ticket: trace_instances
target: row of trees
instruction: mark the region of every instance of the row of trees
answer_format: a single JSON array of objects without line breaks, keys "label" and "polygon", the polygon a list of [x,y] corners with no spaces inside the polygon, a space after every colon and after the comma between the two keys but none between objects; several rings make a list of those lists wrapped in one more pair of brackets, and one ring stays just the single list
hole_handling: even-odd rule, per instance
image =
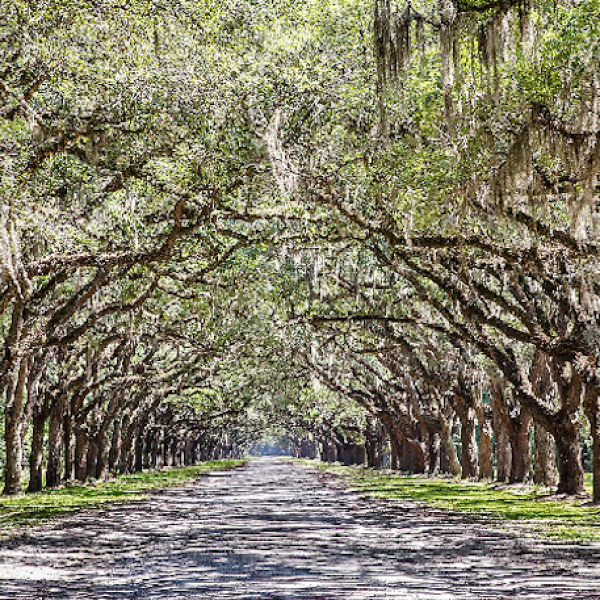
[{"label": "row of trees", "polygon": [[5,493],[20,491],[24,448],[29,448],[30,490],[42,487],[41,466],[47,464],[46,484],[242,451],[268,432],[292,431],[299,454],[320,452],[325,458],[380,464],[386,438],[393,467],[520,482],[532,477],[569,495],[583,492],[582,425],[592,445],[595,500],[600,500],[600,362],[598,230],[599,2],[447,1],[392,5],[389,0],[299,6],[290,2],[138,2],[133,5],[55,0],[50,10],[25,1],[11,3],[0,38],[2,181],[0,315],[4,347],[0,371],[5,420]]}]

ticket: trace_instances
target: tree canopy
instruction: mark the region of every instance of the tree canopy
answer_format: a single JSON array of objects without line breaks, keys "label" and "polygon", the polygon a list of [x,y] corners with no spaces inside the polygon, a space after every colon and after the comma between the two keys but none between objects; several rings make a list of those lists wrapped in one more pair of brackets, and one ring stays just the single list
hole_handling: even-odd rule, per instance
[{"label": "tree canopy", "polygon": [[594,498],[600,501],[600,304],[599,233],[600,3],[596,0],[423,0],[412,2],[337,0],[294,2],[275,0],[186,1],[0,0],[0,319],[5,493],[19,493],[27,466],[31,492],[70,480],[246,452],[270,436],[283,437],[299,453],[380,466],[388,446],[392,468],[522,482],[532,477],[567,494],[582,493],[584,462],[595,471]]}]

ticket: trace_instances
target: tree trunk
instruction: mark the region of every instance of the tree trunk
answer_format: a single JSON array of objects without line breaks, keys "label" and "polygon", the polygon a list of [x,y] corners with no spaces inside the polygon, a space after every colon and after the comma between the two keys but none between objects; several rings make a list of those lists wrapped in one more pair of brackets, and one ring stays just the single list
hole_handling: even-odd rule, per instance
[{"label": "tree trunk", "polygon": [[600,383],[591,380],[586,386],[584,408],[590,424],[590,428],[593,445],[593,463],[592,467],[593,479],[593,499],[594,503],[600,503]]},{"label": "tree trunk", "polygon": [[542,427],[539,423],[535,423],[534,428],[534,442],[535,446],[534,451],[535,464],[534,479],[535,483],[549,487],[553,487],[557,485],[558,477],[556,466],[556,457],[554,437]]},{"label": "tree trunk", "polygon": [[64,447],[64,456],[65,472],[64,476],[66,481],[72,481],[74,477],[74,457],[73,434],[73,422],[70,414],[66,414],[64,420],[64,441],[63,439]]},{"label": "tree trunk", "polygon": [[479,471],[478,452],[475,421],[476,415],[475,410],[470,399],[460,394],[455,394],[455,408],[461,424],[461,477],[464,479],[475,478],[479,478]]},{"label": "tree trunk", "polygon": [[489,391],[491,403],[493,428],[495,435],[496,443],[497,481],[501,482],[505,482],[510,479],[512,467],[512,451],[508,429],[510,418],[506,411],[504,396],[504,391],[502,384],[498,378],[494,377],[490,379],[490,386]]},{"label": "tree trunk", "polygon": [[22,493],[21,481],[22,475],[23,449],[22,433],[23,423],[22,414],[24,394],[27,374],[27,361],[20,361],[15,367],[6,390],[5,421],[5,484],[3,494],[8,495],[16,495]]},{"label": "tree trunk", "polygon": [[532,469],[530,434],[532,419],[530,414],[525,408],[521,407],[520,419],[513,419],[513,426],[511,432],[511,446],[512,450],[510,483],[521,483],[531,479]]},{"label": "tree trunk", "polygon": [[150,448],[146,441],[146,450],[144,454],[145,437],[147,441],[147,436],[144,435],[143,431],[138,429],[136,433],[136,436],[134,448],[134,459],[133,472],[141,472],[148,463]]},{"label": "tree trunk", "polygon": [[394,432],[390,432],[390,444],[391,448],[390,467],[393,470],[399,470],[401,465],[401,456],[402,452],[401,449],[400,442]]},{"label": "tree trunk", "polygon": [[430,447],[429,454],[430,458],[429,465],[429,473],[435,476],[439,474],[441,466],[441,441],[439,432],[431,436],[430,443]]},{"label": "tree trunk", "polygon": [[452,432],[452,419],[448,420],[445,417],[442,421],[440,435],[440,439],[442,447],[448,459],[451,474],[455,477],[459,477],[462,470],[454,442]]},{"label": "tree trunk", "polygon": [[63,438],[64,408],[64,395],[59,392],[58,396],[54,398],[50,410],[48,436],[48,454],[46,474],[46,487],[51,488],[57,487],[61,484],[62,476],[62,460]]},{"label": "tree trunk", "polygon": [[88,436],[82,431],[76,430],[75,437],[75,478],[77,481],[84,482],[87,476],[87,457],[89,441]]},{"label": "tree trunk", "polygon": [[25,373],[24,366],[17,356],[17,350],[23,327],[23,314],[24,304],[22,300],[17,300],[14,305],[11,318],[11,325],[4,346],[4,354],[1,365],[5,374],[0,383],[0,396],[4,391],[5,399],[4,417],[5,421],[5,452],[4,487],[3,494],[8,495],[22,494],[21,476],[23,452],[22,435],[22,411]]},{"label": "tree trunk", "polygon": [[98,461],[99,449],[97,440],[90,436],[88,444],[87,459],[86,463],[87,469],[86,477],[91,480],[96,480],[97,478]]},{"label": "tree trunk", "polygon": [[574,422],[565,419],[557,428],[555,439],[558,451],[558,463],[559,479],[558,492],[571,495],[580,494],[584,492],[584,483],[583,470],[579,440],[579,423],[576,419]]},{"label": "tree trunk", "polygon": [[501,482],[505,482],[510,480],[512,469],[512,449],[510,443],[510,439],[505,429],[503,427],[496,434],[497,469],[497,481]]},{"label": "tree trunk", "polygon": [[34,410],[30,458],[30,478],[27,490],[29,492],[38,492],[42,491],[43,485],[43,461],[44,441],[45,425],[47,418],[43,407],[38,407]]},{"label": "tree trunk", "polygon": [[96,479],[101,480],[105,480],[108,478],[109,464],[109,450],[110,452],[109,436],[107,428],[104,423],[97,437],[97,444],[98,448],[97,453]]},{"label": "tree trunk", "polygon": [[114,424],[108,461],[109,463],[108,468],[110,473],[114,474],[118,472],[123,442],[122,437],[122,419],[116,419]]},{"label": "tree trunk", "polygon": [[482,399],[478,399],[475,407],[479,429],[480,436],[479,443],[479,479],[486,480],[493,480],[493,431],[488,407],[484,404]]}]

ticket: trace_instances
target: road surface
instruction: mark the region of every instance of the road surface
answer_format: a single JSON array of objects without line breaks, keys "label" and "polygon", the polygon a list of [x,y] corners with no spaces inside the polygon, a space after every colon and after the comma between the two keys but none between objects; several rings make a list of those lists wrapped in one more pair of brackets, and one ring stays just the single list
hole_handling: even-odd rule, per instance
[{"label": "road surface", "polygon": [[139,599],[168,600],[191,599],[232,600],[302,599],[327,600],[408,599],[412,600],[471,599],[600,600],[600,553],[598,547],[522,539],[455,516],[405,503],[364,499],[332,480],[320,478],[307,468],[274,458],[254,460],[241,469],[208,475],[192,485],[163,491],[135,505],[114,507],[67,517],[0,545],[0,600],[48,600],[53,599],[120,600]]}]

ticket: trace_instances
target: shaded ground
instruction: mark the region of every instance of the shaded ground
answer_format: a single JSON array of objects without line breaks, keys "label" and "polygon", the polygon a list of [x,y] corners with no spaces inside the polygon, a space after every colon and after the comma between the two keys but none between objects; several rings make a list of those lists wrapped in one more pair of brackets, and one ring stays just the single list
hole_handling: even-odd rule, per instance
[{"label": "shaded ground", "polygon": [[0,600],[82,599],[103,600],[153,599],[172,600],[197,598],[234,600],[301,599],[324,600],[494,598],[600,600],[600,547],[535,540],[521,540],[454,516],[392,501],[364,500],[332,483],[321,481],[304,467],[273,459],[260,459],[234,471],[212,474],[194,484],[165,491],[139,504],[75,515],[0,545]]}]

